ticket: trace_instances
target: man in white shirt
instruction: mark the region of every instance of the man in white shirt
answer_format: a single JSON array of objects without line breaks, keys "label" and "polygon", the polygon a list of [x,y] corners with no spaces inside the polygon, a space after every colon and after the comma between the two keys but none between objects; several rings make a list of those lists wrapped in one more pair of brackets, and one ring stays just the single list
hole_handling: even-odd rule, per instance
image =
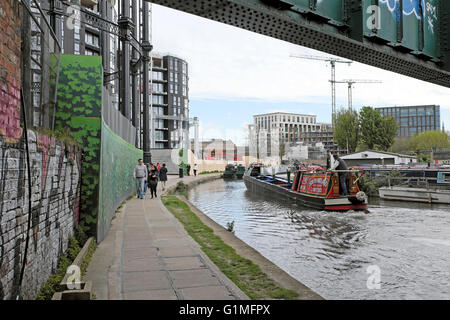
[{"label": "man in white shirt", "polygon": [[134,178],[136,182],[137,196],[140,200],[144,198],[144,191],[143,193],[144,186],[144,182],[147,180],[148,174],[147,166],[143,164],[143,160],[139,158],[139,164],[134,168],[133,177]]}]

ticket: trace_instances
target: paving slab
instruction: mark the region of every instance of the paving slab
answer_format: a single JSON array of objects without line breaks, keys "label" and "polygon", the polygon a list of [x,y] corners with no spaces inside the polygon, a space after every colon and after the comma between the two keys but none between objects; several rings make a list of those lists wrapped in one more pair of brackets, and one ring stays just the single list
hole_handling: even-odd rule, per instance
[{"label": "paving slab", "polygon": [[204,286],[209,286],[220,285],[218,278],[213,274],[211,270],[207,269],[195,269],[197,270],[175,271],[169,271],[169,275],[173,282],[173,285],[177,288],[197,287]]},{"label": "paving slab", "polygon": [[125,300],[177,300],[178,298],[174,290],[172,289],[166,289],[164,290],[158,290],[146,291],[134,292],[126,293],[123,295]]},{"label": "paving slab", "polygon": [[126,293],[140,291],[148,291],[158,289],[172,289],[171,284],[167,276],[165,271],[145,271],[147,272],[142,272],[122,273],[122,287],[123,293]]},{"label": "paving slab", "polygon": [[157,258],[140,258],[128,259],[124,259],[122,266],[122,271],[125,272],[131,272],[148,271],[163,270],[165,269],[163,264],[160,258],[156,257]]},{"label": "paving slab", "polygon": [[193,257],[179,257],[163,258],[164,264],[166,265],[167,269],[168,270],[172,271],[181,270],[186,270],[195,269],[206,268],[205,264],[202,262],[199,256],[195,256]]},{"label": "paving slab", "polygon": [[160,248],[159,251],[159,255],[163,257],[178,257],[193,256],[195,255],[195,251],[190,247],[186,246],[171,246],[173,247],[168,247]]},{"label": "paving slab", "polygon": [[183,297],[187,300],[236,300],[236,299],[225,286],[207,286],[203,287],[188,288],[182,289],[180,291]]}]

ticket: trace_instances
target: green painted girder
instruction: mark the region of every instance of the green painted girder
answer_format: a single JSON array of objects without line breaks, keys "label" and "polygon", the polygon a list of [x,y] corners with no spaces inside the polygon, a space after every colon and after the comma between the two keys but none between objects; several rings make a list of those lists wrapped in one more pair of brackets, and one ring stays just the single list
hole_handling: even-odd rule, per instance
[{"label": "green painted girder", "polygon": [[[444,0],[182,0],[153,0],[149,2],[172,8],[268,36],[328,53],[443,86],[450,87],[450,0]],[[376,15],[378,24],[373,24]],[[379,16],[373,9],[378,8]]]}]

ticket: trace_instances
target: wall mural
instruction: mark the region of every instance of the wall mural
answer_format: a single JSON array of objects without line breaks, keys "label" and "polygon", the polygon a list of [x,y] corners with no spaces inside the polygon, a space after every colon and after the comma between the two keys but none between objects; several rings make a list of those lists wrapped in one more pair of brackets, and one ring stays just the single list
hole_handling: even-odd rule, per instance
[{"label": "wall mural", "polygon": [[80,225],[87,234],[97,237],[97,241],[103,240],[109,229],[110,223],[115,214],[117,207],[135,191],[134,181],[132,177],[133,169],[138,159],[143,157],[142,151],[129,144],[113,132],[102,119],[102,92],[103,78],[101,57],[68,55],[62,55],[61,59],[58,92],[58,110],[56,114],[56,128],[69,128],[83,150],[80,219]]},{"label": "wall mural", "polygon": [[60,75],[58,87],[58,106],[55,118],[55,127],[60,129],[69,128],[83,150],[82,165],[80,219],[79,226],[89,235],[95,235],[97,222],[99,198],[98,200],[99,188],[100,150],[101,124],[102,90],[103,77],[102,70],[102,61],[101,57],[69,55],[62,55],[60,65]]}]

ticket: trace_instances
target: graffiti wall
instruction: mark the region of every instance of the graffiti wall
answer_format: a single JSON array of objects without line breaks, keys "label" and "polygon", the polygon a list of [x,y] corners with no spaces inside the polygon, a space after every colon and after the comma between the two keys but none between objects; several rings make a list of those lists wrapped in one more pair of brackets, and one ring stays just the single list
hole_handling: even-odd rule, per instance
[{"label": "graffiti wall", "polygon": [[[24,299],[33,299],[42,285],[56,268],[59,258],[67,249],[69,237],[73,235],[77,220],[79,208],[80,169],[81,153],[79,149],[38,133],[29,130],[29,140],[32,192],[30,196],[28,190],[27,164],[25,149],[25,141],[23,137],[14,143],[8,142],[2,134],[0,138],[0,299],[15,299],[19,291],[19,282],[27,231],[28,215],[31,214],[31,221],[30,238],[23,284],[21,293]],[[29,210],[29,195],[33,204]]]},{"label": "graffiti wall", "polygon": [[107,233],[110,227],[111,220],[115,216],[115,212],[122,202],[135,192],[135,183],[133,177],[133,170],[139,158],[143,158],[142,150],[137,149],[117,135],[110,129],[104,121],[102,122],[101,141],[100,190],[99,211],[97,233],[98,242],[103,240]]},{"label": "graffiti wall", "polygon": [[80,225],[87,234],[92,235],[96,234],[99,198],[100,143],[101,133],[102,82],[103,78],[101,57],[69,55],[62,55],[60,65],[60,75],[58,87],[58,107],[55,118],[55,127],[62,130],[67,127],[77,140],[82,149],[81,188]]}]

